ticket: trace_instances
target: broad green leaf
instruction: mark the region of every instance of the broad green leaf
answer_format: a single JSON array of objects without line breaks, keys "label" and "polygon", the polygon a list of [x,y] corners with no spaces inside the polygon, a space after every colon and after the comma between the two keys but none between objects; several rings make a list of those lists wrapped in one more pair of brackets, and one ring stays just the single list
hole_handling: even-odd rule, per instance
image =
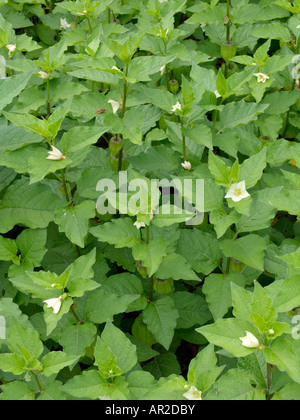
[{"label": "broad green leaf", "polygon": [[41,183],[33,185],[29,185],[27,178],[22,178],[22,179],[15,181],[7,190],[0,205],[0,232],[5,233],[12,229],[17,224],[22,224],[33,229],[40,228],[45,228],[53,219],[53,212],[58,208],[64,205],[63,197],[59,197],[55,190],[55,185],[53,182]]},{"label": "broad green leaf", "polygon": [[[134,222],[129,218],[121,218],[113,221],[100,226],[95,227],[90,229],[90,233],[97,238],[102,242],[107,242],[113,245],[117,248],[129,247],[132,248],[135,244],[140,242],[140,235],[138,229],[134,226]],[[1,209],[0,212],[1,215]]]},{"label": "broad green leaf", "polygon": [[149,303],[147,307],[143,310],[143,320],[151,332],[155,337],[160,344],[162,344],[165,349],[168,350],[170,346],[174,336],[174,330],[176,327],[178,317],[179,319],[179,314],[171,297],[162,297],[155,301]]},{"label": "broad green leaf", "polygon": [[78,356],[72,356],[60,351],[56,351],[54,352],[48,353],[42,360],[41,362],[43,367],[42,374],[43,375],[47,377],[57,374],[63,369],[66,367],[71,365],[77,362],[79,358]]},{"label": "broad green leaf", "polygon": [[264,252],[266,248],[266,244],[264,239],[257,235],[250,234],[236,240],[226,240],[222,241],[220,245],[222,250],[226,257],[233,258],[238,261],[240,261],[249,266],[258,270],[264,271],[262,270],[264,269],[263,264]]},{"label": "broad green leaf", "polygon": [[139,243],[133,246],[133,256],[136,261],[142,261],[143,266],[147,268],[149,278],[156,273],[163,259],[166,255],[167,244],[165,240],[161,238],[162,239],[155,239],[150,241],[149,244],[143,244]]},{"label": "broad green leaf", "polygon": [[85,245],[84,239],[88,232],[89,223],[89,219],[92,219],[95,215],[95,203],[92,201],[84,201],[79,204],[74,206],[71,204],[70,206],[58,209],[54,215],[54,221],[58,226],[60,232],[64,232],[71,242],[77,245],[83,249]]},{"label": "broad green leaf", "polygon": [[0,110],[5,109],[6,105],[10,104],[15,97],[18,96],[27,85],[33,73],[31,70],[30,72],[9,77],[10,78],[0,79],[0,90],[1,94],[0,105]]},{"label": "broad green leaf", "polygon": [[232,273],[228,275],[218,274],[212,274],[206,278],[203,288],[203,292],[206,296],[206,300],[209,306],[209,308],[214,317],[215,322],[216,321],[226,315],[229,309],[232,305],[231,290],[231,282],[241,287],[245,287],[245,279],[243,275],[239,273]]}]

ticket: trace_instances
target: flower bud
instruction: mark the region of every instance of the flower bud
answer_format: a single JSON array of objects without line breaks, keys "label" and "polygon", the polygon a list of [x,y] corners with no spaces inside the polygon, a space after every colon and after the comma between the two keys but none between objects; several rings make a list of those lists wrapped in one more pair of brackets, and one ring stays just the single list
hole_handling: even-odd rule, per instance
[{"label": "flower bud", "polygon": [[147,272],[147,268],[143,266],[142,261],[137,261],[136,264],[137,271],[138,271],[140,275],[144,278],[147,278],[148,273]]},{"label": "flower bud", "polygon": [[230,41],[226,41],[222,44],[221,48],[221,52],[223,59],[227,62],[232,58],[236,56],[237,49],[237,45],[234,42]]},{"label": "flower bud", "polygon": [[169,83],[170,91],[171,92],[176,95],[179,90],[179,84],[177,80],[175,79],[171,79]]},{"label": "flower bud", "polygon": [[118,135],[111,138],[109,144],[109,148],[112,154],[115,156],[118,154],[123,147],[124,145],[124,140]]},{"label": "flower bud", "polygon": [[173,289],[174,283],[173,279],[165,279],[167,280],[161,279],[156,279],[155,277],[153,284],[154,290],[158,293],[162,295],[163,295],[171,293]]}]

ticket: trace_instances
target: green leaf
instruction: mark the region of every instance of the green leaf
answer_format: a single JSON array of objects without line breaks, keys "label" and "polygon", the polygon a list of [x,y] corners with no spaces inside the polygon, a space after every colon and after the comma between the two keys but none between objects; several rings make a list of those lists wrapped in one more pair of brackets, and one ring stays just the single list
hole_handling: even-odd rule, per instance
[{"label": "green leaf", "polygon": [[18,253],[18,249],[14,240],[13,240],[0,236],[0,260],[5,261],[13,261],[18,262],[17,253]]},{"label": "green leaf", "polygon": [[188,377],[188,382],[193,385],[199,390],[203,392],[207,391],[215,382],[218,377],[224,369],[224,367],[217,367],[217,358],[215,354],[213,345],[208,345],[204,350],[200,351],[196,357],[192,360],[189,366]]},{"label": "green leaf", "polygon": [[0,89],[1,93],[0,106],[0,111],[6,107],[6,105],[10,104],[15,97],[18,96],[27,85],[33,73],[31,70],[30,72],[9,77],[8,78],[0,79]]},{"label": "green leaf", "polygon": [[[29,388],[29,387],[26,383],[18,381],[14,381],[7,384],[1,386],[2,392],[0,396],[0,400],[11,401],[31,401],[35,400],[34,394],[35,394],[33,390]],[[1,354],[0,357],[1,359]]]},{"label": "green leaf", "polygon": [[24,355],[22,349],[25,349],[29,353],[31,357],[37,359],[42,354],[43,350],[43,344],[39,337],[38,333],[24,327],[14,320],[11,324],[9,329],[8,338],[8,344],[11,351],[15,353],[20,355]]},{"label": "green leaf", "polygon": [[103,342],[98,336],[97,341],[95,348],[95,355],[94,353],[95,361],[95,365],[97,366],[102,377],[106,379],[111,378],[122,375],[122,371],[118,366],[117,360],[117,356],[113,352],[108,345]]},{"label": "green leaf", "polygon": [[61,330],[59,342],[63,347],[64,353],[80,356],[84,356],[87,348],[91,346],[95,340],[97,333],[97,329],[95,325],[88,323],[83,324],[71,325],[67,325]]},{"label": "green leaf", "polygon": [[291,343],[285,340],[278,339],[271,343],[271,347],[265,347],[263,350],[267,362],[271,364],[276,365],[280,371],[289,373],[288,374],[295,382],[300,383],[300,370],[299,359],[297,355],[293,351]]},{"label": "green leaf", "polygon": [[179,254],[171,253],[164,257],[161,263],[157,272],[157,277],[161,279],[167,279],[171,278],[174,280],[191,280],[198,281],[200,280],[196,273],[192,270],[191,266],[185,258]]},{"label": "green leaf", "polygon": [[192,327],[195,325],[203,325],[210,321],[212,317],[207,304],[205,300],[200,296],[188,292],[182,291],[176,291],[173,296],[175,306],[179,314],[179,317],[177,321],[177,329],[187,329]]},{"label": "green leaf", "polygon": [[233,102],[226,105],[223,110],[220,114],[220,121],[217,125],[220,134],[224,130],[248,124],[249,122],[257,120],[259,114],[263,113],[267,109],[269,105],[267,104],[258,104],[241,101],[239,102]]},{"label": "green leaf", "polygon": [[84,398],[93,399],[97,399],[104,394],[105,387],[104,386],[105,382],[100,373],[95,370],[86,370],[81,374],[76,376],[64,384],[61,388],[61,390],[74,397],[80,399]]},{"label": "green leaf", "polygon": [[[138,296],[129,294],[119,295],[115,293],[110,293],[103,290],[99,289],[89,296],[87,303],[86,310],[86,314],[90,321],[96,323],[100,324],[106,322],[109,318],[109,320],[113,321],[113,316],[117,314],[126,312],[130,304],[131,304],[137,300]],[[101,302],[101,305],[98,304]]]},{"label": "green leaf", "polygon": [[25,372],[26,371],[25,364],[25,360],[21,355],[17,354],[0,354],[0,362],[1,370],[5,372],[9,372],[15,374],[15,375],[19,375]]},{"label": "green leaf", "polygon": [[[182,230],[179,239],[177,252],[184,257],[189,262],[196,273],[202,273],[206,275],[210,274],[216,267],[220,265],[220,260],[222,256],[217,239],[213,235],[194,229],[196,230]],[[192,254],[189,249],[194,249]]]},{"label": "green leaf", "polygon": [[266,400],[265,392],[259,389],[256,389],[251,383],[251,378],[247,374],[236,369],[232,369],[225,374],[219,381],[217,381],[209,393],[207,394],[206,399],[207,400],[240,401]]},{"label": "green leaf", "polygon": [[238,273],[232,273],[227,275],[219,274],[212,274],[206,278],[203,288],[203,293],[205,294],[208,305],[210,310],[213,315],[215,321],[216,321],[226,315],[229,309],[232,305],[231,290],[231,282],[241,287],[245,287],[245,278],[242,274]]},{"label": "green leaf", "polygon": [[116,356],[117,364],[123,374],[129,372],[137,363],[136,348],[125,335],[121,330],[116,327],[109,321],[108,321],[102,333],[101,338],[104,344],[108,346],[114,355]]},{"label": "green leaf", "polygon": [[242,165],[240,165],[239,177],[239,181],[246,181],[246,188],[251,188],[255,186],[257,182],[261,179],[263,171],[266,166],[266,148],[263,148],[261,152],[257,154],[252,156],[248,159],[244,161]]},{"label": "green leaf", "polygon": [[244,357],[252,353],[255,350],[243,347],[242,342],[240,339],[241,337],[245,337],[247,331],[251,333],[257,337],[258,333],[251,323],[245,320],[232,318],[226,319],[219,319],[215,324],[209,325],[196,329],[196,331],[204,335],[207,340],[214,345],[219,346],[231,353],[236,357]]},{"label": "green leaf", "polygon": [[210,151],[209,156],[208,166],[211,173],[214,177],[217,184],[220,185],[227,187],[230,185],[230,179],[231,169],[224,163],[222,159],[217,156],[212,152],[211,153]]},{"label": "green leaf", "polygon": [[73,206],[73,205],[58,209],[54,215],[54,221],[59,227],[59,232],[64,232],[71,242],[77,245],[83,249],[85,245],[84,239],[88,232],[89,223],[89,219],[92,219],[95,215],[95,203],[92,201],[84,201],[77,205]]},{"label": "green leaf", "polygon": [[[127,247],[132,248],[135,244],[140,242],[140,235],[138,229],[134,225],[134,223],[131,218],[121,218],[113,221],[109,223],[105,223],[104,225],[95,227],[90,229],[90,233],[94,236],[98,238],[102,242],[107,242],[112,245],[115,245],[116,248],[120,248]],[[1,209],[0,212],[1,215]]]},{"label": "green leaf", "polygon": [[58,208],[63,206],[64,204],[63,198],[58,196],[55,191],[55,185],[53,182],[41,183],[33,185],[29,185],[27,178],[22,178],[22,179],[15,181],[7,190],[0,204],[0,232],[5,233],[12,229],[17,224],[22,224],[33,229],[40,228],[45,228],[53,219],[53,212]]},{"label": "green leaf", "polygon": [[49,353],[42,359],[42,363],[41,361],[43,367],[42,374],[43,375],[47,377],[57,374],[63,369],[66,367],[71,365],[77,362],[79,358],[78,356],[72,356],[60,351],[57,351]]},{"label": "green leaf", "polygon": [[179,315],[174,303],[173,299],[170,297],[163,297],[153,302],[150,302],[143,312],[143,319],[145,323],[150,331],[155,337],[160,344],[162,344],[165,349],[168,350],[170,346],[174,336],[174,330],[176,326]]},{"label": "green leaf", "polygon": [[165,240],[161,238],[162,239],[155,239],[150,241],[149,244],[143,244],[139,243],[133,246],[133,256],[136,261],[142,261],[143,266],[147,268],[149,278],[156,273],[163,259],[166,255],[167,244]]},{"label": "green leaf", "polygon": [[226,240],[222,241],[220,245],[222,250],[226,257],[230,258],[234,258],[235,260],[240,261],[249,266],[258,270],[263,271],[264,269],[263,261],[264,257],[264,252],[266,248],[265,240],[261,236],[250,234],[246,236],[235,240]]}]

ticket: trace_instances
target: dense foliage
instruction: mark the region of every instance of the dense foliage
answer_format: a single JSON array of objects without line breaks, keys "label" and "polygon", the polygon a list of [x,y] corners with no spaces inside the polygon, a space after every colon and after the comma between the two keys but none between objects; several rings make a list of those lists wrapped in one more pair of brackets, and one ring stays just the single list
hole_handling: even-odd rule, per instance
[{"label": "dense foliage", "polygon": [[[63,0],[0,0],[0,400],[126,399],[281,400],[300,399],[300,315],[300,226],[297,218],[300,213],[300,89],[300,0]],[[125,195],[125,204],[136,200],[143,204],[137,211],[131,205],[124,215],[124,197],[118,196],[115,214],[103,214],[99,207],[99,180],[111,181],[121,190],[125,170],[129,181],[144,186]],[[163,188],[157,188],[155,201],[148,188],[152,179],[173,181],[170,198],[169,214],[155,211],[167,208],[162,199]],[[204,202],[200,202],[193,186],[188,192],[175,187],[185,180],[204,180]],[[179,213],[175,204],[190,199],[190,210]],[[109,205],[114,199],[108,194],[102,204]],[[193,223],[204,209],[204,219]]]}]

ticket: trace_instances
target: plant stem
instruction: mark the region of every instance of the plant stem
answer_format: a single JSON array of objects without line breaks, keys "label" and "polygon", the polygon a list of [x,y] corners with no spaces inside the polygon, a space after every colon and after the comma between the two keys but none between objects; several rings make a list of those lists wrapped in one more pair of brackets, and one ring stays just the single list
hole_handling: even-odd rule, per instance
[{"label": "plant stem", "polygon": [[181,126],[182,134],[183,150],[183,155],[184,161],[187,161],[187,155],[186,140],[185,136],[183,132],[184,127],[183,118],[181,118]]},{"label": "plant stem", "polygon": [[91,25],[90,18],[88,17],[86,17],[88,24],[90,33],[92,34],[93,30]]},{"label": "plant stem", "polygon": [[230,11],[230,0],[227,0],[227,15],[228,19],[226,31],[226,38],[227,42],[230,42],[230,21],[229,17]]},{"label": "plant stem", "polygon": [[149,302],[152,302],[153,300],[153,290],[154,276],[151,276],[149,280],[150,280],[150,289],[149,298]]},{"label": "plant stem", "polygon": [[62,178],[62,182],[64,190],[65,197],[67,202],[69,203],[70,200],[68,192],[66,178],[65,173],[63,168],[61,171]]},{"label": "plant stem", "polygon": [[77,315],[73,307],[71,305],[71,311],[75,318],[78,324],[82,324],[82,322]]},{"label": "plant stem", "polygon": [[[282,136],[284,138],[286,137],[289,126],[290,118],[290,110],[288,110],[286,117],[285,125],[284,128]],[[294,80],[292,85],[292,89],[291,90],[293,91],[295,87],[296,81]]]},{"label": "plant stem", "polygon": [[48,78],[46,83],[47,85],[47,110],[48,118],[51,114],[51,108],[50,91],[50,87],[49,78]]},{"label": "plant stem", "polygon": [[272,365],[268,363],[267,366],[267,394],[269,401],[271,398],[271,392],[270,394],[272,379],[272,375],[273,367]]},{"label": "plant stem", "polygon": [[42,388],[39,380],[37,374],[33,373],[35,379],[39,389],[39,393],[42,394],[43,390]]},{"label": "plant stem", "polygon": [[[122,104],[121,119],[123,119],[125,114],[126,108],[127,97],[128,91],[128,87],[127,80],[124,80],[123,99]],[[123,152],[124,148],[122,148],[119,153],[118,160],[118,172],[122,171],[123,156]],[[126,67],[125,76],[127,79],[129,66],[127,64]]]},{"label": "plant stem", "polygon": [[108,24],[112,23],[111,22],[111,11],[109,7],[108,9]]}]

